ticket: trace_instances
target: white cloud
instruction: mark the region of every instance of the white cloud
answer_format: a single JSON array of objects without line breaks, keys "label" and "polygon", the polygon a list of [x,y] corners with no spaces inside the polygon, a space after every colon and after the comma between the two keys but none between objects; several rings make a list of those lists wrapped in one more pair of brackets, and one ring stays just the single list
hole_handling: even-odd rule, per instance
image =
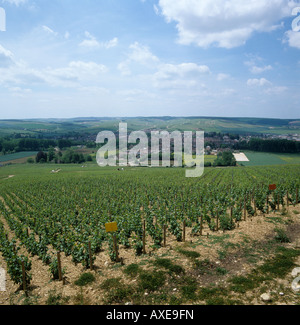
[{"label": "white cloud", "polygon": [[146,82],[148,86],[150,79],[154,88],[159,89],[189,89],[197,87],[201,88],[205,87],[202,80],[204,75],[209,75],[211,72],[207,65],[201,65],[191,62],[187,62],[176,64],[163,63],[148,47],[137,42],[135,42],[129,46],[130,51],[127,54],[127,59],[121,62],[118,67],[123,76],[128,76],[132,74],[132,70],[134,70],[136,75],[139,76],[141,81]]},{"label": "white cloud", "polygon": [[42,28],[45,32],[51,35],[57,36],[59,34],[53,30],[49,27],[45,25],[43,25]]},{"label": "white cloud", "polygon": [[94,37],[87,32],[85,32],[85,36],[88,38],[84,40],[79,44],[79,46],[89,48],[100,48],[100,44],[95,37]]},{"label": "white cloud", "polygon": [[183,63],[178,65],[170,64],[164,64],[160,65],[159,70],[154,75],[154,86],[158,88],[192,88],[197,86],[204,87],[204,86],[200,78],[201,76],[209,74],[210,70],[208,66],[204,65],[198,65],[194,63]]},{"label": "white cloud", "polygon": [[159,16],[160,15],[160,11],[157,5],[155,4],[154,3],[153,7],[155,14]]},{"label": "white cloud", "polygon": [[272,69],[274,68],[270,65],[262,65],[262,63],[263,59],[261,57],[253,55],[249,54],[251,55],[247,55],[249,58],[249,60],[244,63],[245,65],[249,67],[249,71],[253,74],[260,74],[266,71],[274,70]]},{"label": "white cloud", "polygon": [[282,93],[288,90],[288,88],[284,86],[274,86],[276,87],[272,87],[268,88],[264,91],[266,94],[273,95],[277,95]]},{"label": "white cloud", "polygon": [[260,67],[256,66],[252,66],[250,69],[251,73],[255,74],[259,74],[273,69],[271,65],[267,65],[267,66]]},{"label": "white cloud", "polygon": [[128,61],[124,61],[118,64],[118,69],[121,73],[123,76],[127,76],[131,74],[131,71],[129,65],[130,62]]},{"label": "white cloud", "polygon": [[93,49],[102,48],[109,49],[117,46],[118,44],[118,38],[116,37],[109,41],[105,42],[99,42],[96,38],[96,37],[92,35],[88,32],[86,31],[85,33],[86,39],[82,41],[79,45],[81,47],[83,47]]},{"label": "white cloud", "polygon": [[78,83],[83,83],[89,81],[95,81],[99,80],[99,76],[108,71],[107,66],[93,62],[73,61],[68,64],[68,66],[66,67],[54,69],[49,68],[43,71],[43,75],[46,81],[50,84],[54,86],[58,86],[59,85],[63,86],[70,87],[78,86]]},{"label": "white cloud", "polygon": [[129,48],[132,50],[130,54],[129,55],[129,60],[142,64],[146,64],[145,65],[154,63],[159,61],[159,60],[155,55],[151,53],[150,49],[146,46],[142,45],[137,42],[133,43],[135,44],[131,44]]},{"label": "white cloud", "polygon": [[183,63],[178,65],[170,64],[165,64],[160,67],[160,71],[156,74],[159,75],[160,80],[161,79],[171,79],[175,77],[179,77],[181,78],[191,76],[195,76],[195,77],[200,74],[206,74],[210,72],[210,70],[208,66],[204,65],[198,65],[194,63]]},{"label": "white cloud", "polygon": [[186,45],[195,44],[204,48],[212,46],[227,48],[231,48],[243,45],[252,36],[254,32],[268,32],[282,26],[277,23],[285,17],[291,16],[291,11],[295,4],[294,0],[251,0],[247,1],[243,0],[233,0],[229,1],[219,0],[207,0],[203,1],[195,0],[160,0],[159,4],[161,11],[167,22],[176,22],[179,35],[179,42]]},{"label": "white cloud", "polygon": [[13,64],[8,65],[1,69],[0,78],[0,84],[1,84],[8,88],[18,87],[21,85],[26,85],[27,88],[29,85],[45,83],[45,81],[40,71],[33,69],[27,66],[24,62],[20,61],[14,61]]},{"label": "white cloud", "polygon": [[247,84],[249,86],[264,86],[271,85],[272,83],[266,79],[265,78],[261,78],[259,79],[248,79]]},{"label": "white cloud", "polygon": [[300,32],[296,32],[291,30],[292,31],[287,31],[285,34],[285,38],[284,42],[288,42],[289,46],[292,47],[299,49],[300,49]]},{"label": "white cloud", "polygon": [[111,40],[107,42],[102,43],[103,47],[107,49],[115,47],[118,45],[118,38],[116,37]]},{"label": "white cloud", "polygon": [[102,76],[109,70],[106,66],[95,62],[71,61],[67,66],[59,68],[46,68],[38,69],[32,68],[22,61],[15,61],[13,58],[13,54],[9,51],[0,46],[0,84],[8,88],[16,90],[26,85],[26,87],[43,84],[44,86],[61,87],[82,87],[89,86],[92,84],[98,84]]},{"label": "white cloud", "polygon": [[5,68],[13,64],[14,63],[13,54],[13,53],[6,49],[2,46],[0,44],[0,68]]},{"label": "white cloud", "polygon": [[1,1],[5,3],[6,2],[17,6],[17,7],[26,3],[28,1],[26,0],[3,0]]},{"label": "white cloud", "polygon": [[130,75],[131,73],[131,69],[130,67],[132,63],[138,64],[152,68],[155,68],[159,62],[160,61],[157,56],[154,55],[147,46],[143,45],[138,42],[135,42],[129,46],[130,51],[127,55],[127,59],[123,61],[118,65],[118,69],[121,71],[122,75]]},{"label": "white cloud", "polygon": [[219,73],[217,76],[217,80],[220,81],[226,80],[226,79],[230,78],[230,75],[222,73]]},{"label": "white cloud", "polygon": [[27,95],[32,93],[32,90],[28,88],[14,87],[10,87],[12,88],[8,88],[9,92],[12,93],[13,96],[18,97],[23,97]]}]

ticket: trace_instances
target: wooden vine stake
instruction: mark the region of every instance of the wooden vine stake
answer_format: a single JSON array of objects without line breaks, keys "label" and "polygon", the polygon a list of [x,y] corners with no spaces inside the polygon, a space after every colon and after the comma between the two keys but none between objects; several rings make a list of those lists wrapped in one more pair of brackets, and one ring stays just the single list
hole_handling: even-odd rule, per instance
[{"label": "wooden vine stake", "polygon": [[186,233],[186,222],[184,219],[183,226],[183,242],[185,242],[185,239],[186,235],[185,237]]},{"label": "wooden vine stake", "polygon": [[217,216],[216,227],[216,231],[219,231],[219,213],[217,210]]},{"label": "wooden vine stake", "polygon": [[113,241],[114,249],[116,256],[116,262],[119,262],[120,260],[118,251],[117,238],[115,233],[112,234],[113,238]]},{"label": "wooden vine stake", "polygon": [[204,235],[203,234],[203,216],[201,216],[200,219],[200,236]]},{"label": "wooden vine stake", "polygon": [[114,251],[116,255],[116,262],[119,262],[120,260],[118,250],[117,240],[116,233],[118,231],[118,227],[116,222],[105,223],[106,232],[112,234],[113,242]]},{"label": "wooden vine stake", "polygon": [[62,274],[61,261],[60,252],[57,252],[58,269],[59,278],[59,282],[60,281],[64,280],[62,278]]},{"label": "wooden vine stake", "polygon": [[296,203],[297,205],[299,200],[298,199],[299,189],[297,186],[296,193]]},{"label": "wooden vine stake", "polygon": [[287,209],[289,209],[289,193],[287,189],[286,200]]}]

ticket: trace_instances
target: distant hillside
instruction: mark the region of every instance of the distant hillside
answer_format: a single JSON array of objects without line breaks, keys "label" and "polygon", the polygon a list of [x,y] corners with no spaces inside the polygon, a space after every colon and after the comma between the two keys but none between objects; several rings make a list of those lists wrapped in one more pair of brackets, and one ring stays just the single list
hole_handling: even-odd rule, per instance
[{"label": "distant hillside", "polygon": [[128,122],[128,131],[141,130],[147,130],[190,131],[203,130],[207,132],[235,133],[242,134],[300,134],[300,120],[259,118],[253,118],[203,117],[167,117],[139,117],[127,118],[83,117],[67,119],[41,119],[19,120],[0,120],[0,137],[7,136],[29,134],[36,137],[52,137],[70,133],[95,134],[103,130],[108,130],[117,131],[119,127],[119,122]]}]

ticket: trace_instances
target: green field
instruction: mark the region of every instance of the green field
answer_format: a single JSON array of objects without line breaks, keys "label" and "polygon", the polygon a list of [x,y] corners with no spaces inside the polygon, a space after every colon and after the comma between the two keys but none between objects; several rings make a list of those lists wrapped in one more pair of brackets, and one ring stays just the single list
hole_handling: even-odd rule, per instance
[{"label": "green field", "polygon": [[0,156],[0,163],[3,163],[17,160],[34,156],[38,153],[36,152],[17,152],[19,153],[10,154],[2,156]]},{"label": "green field", "polygon": [[241,164],[245,166],[260,166],[277,165],[296,164],[300,164],[300,154],[294,154],[270,153],[258,152],[244,151],[247,157],[250,161],[248,162],[242,162],[238,164],[242,165]]}]

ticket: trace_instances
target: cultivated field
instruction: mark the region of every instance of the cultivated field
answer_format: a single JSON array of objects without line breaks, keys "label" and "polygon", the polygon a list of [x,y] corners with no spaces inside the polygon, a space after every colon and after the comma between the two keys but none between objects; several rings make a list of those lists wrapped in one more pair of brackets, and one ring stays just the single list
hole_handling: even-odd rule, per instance
[{"label": "cultivated field", "polygon": [[294,165],[300,163],[300,155],[298,154],[294,154],[272,153],[258,152],[244,151],[245,154],[249,160],[249,162],[242,162],[243,165],[248,166],[260,166],[281,165],[285,165],[290,164]]},{"label": "cultivated field", "polygon": [[0,165],[13,164],[18,164],[18,163],[22,164],[26,163],[26,162],[28,158],[32,158],[35,159],[37,152],[19,152],[17,153],[0,156]]},{"label": "cultivated field", "polygon": [[[300,266],[300,208],[299,203],[300,165],[259,167],[207,168],[202,179],[186,179],[184,169],[125,168],[124,172],[113,168],[101,168],[89,163],[86,168],[74,165],[61,166],[60,173],[50,173],[58,166],[44,165],[32,165],[9,166],[0,169],[0,267],[4,268],[7,274],[6,291],[0,293],[0,304],[100,304],[169,304],[173,305],[188,304],[208,305],[219,304],[300,304],[299,294],[291,289],[293,268]],[[111,233],[106,233],[105,224],[112,221],[117,222],[116,247]],[[269,190],[269,184],[277,184],[276,190]],[[22,261],[25,269],[25,282],[22,272]]]}]

